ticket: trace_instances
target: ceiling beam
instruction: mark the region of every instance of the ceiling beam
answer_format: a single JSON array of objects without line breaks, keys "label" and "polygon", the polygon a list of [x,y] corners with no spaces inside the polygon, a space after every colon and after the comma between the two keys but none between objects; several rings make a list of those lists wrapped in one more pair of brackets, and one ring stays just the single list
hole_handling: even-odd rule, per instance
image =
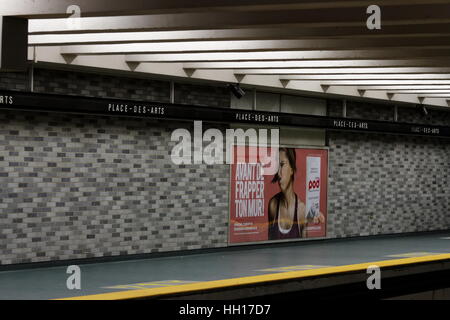
[{"label": "ceiling beam", "polygon": [[[247,83],[262,83],[281,88],[276,71],[284,72],[304,74],[303,80],[290,84],[290,89],[309,90],[320,90],[320,85],[331,86],[330,92],[343,94],[368,87],[407,88],[438,90],[450,85],[450,0],[380,0],[376,4],[382,6],[382,30],[370,30],[366,29],[367,7],[373,1],[357,0],[202,0],[195,1],[183,0],[164,1],[158,0],[29,0],[1,0],[0,15],[37,16],[30,24],[30,43],[46,62],[64,63],[59,53],[75,58],[74,67],[90,66],[128,70],[126,62],[137,65],[137,71],[184,77],[182,66],[188,69],[215,69],[218,65],[229,71],[197,71],[194,78],[227,81],[237,75],[245,75],[242,71],[259,69],[261,75],[268,74],[273,76],[247,77]],[[68,22],[66,10],[69,5],[80,5],[82,16],[80,29],[72,27]],[[153,64],[139,65],[140,62],[170,62],[173,64]],[[148,61],[133,61],[137,54]],[[49,17],[59,17],[64,19],[44,19]],[[336,84],[350,87],[334,87]],[[442,101],[432,102],[439,106]],[[54,55],[47,58],[50,51]]]},{"label": "ceiling beam", "polygon": [[393,91],[402,90],[450,90],[450,86],[448,85],[357,85],[357,88],[362,90],[371,91],[385,91],[389,90]]},{"label": "ceiling beam", "polygon": [[329,74],[418,74],[441,73],[450,73],[450,68],[436,67],[432,67],[418,68],[412,67],[410,68],[311,68],[289,69],[238,69],[234,70],[234,74],[261,75],[283,75],[283,79],[290,80],[295,80],[301,78],[302,75]]},{"label": "ceiling beam", "polygon": [[[136,62],[140,63],[153,62],[206,62],[255,61],[284,61],[307,60],[338,60],[391,59],[405,59],[405,50],[385,50],[379,49],[377,50],[341,50],[319,51],[315,50],[309,51],[288,51],[266,52],[223,52],[217,53],[213,52],[207,53],[179,53],[126,55],[124,59],[128,62]],[[450,49],[409,49],[407,59],[420,58],[442,58],[450,56]]]},{"label": "ceiling beam", "polygon": [[395,94],[450,94],[450,90],[424,90],[418,89],[400,90],[394,90],[390,89],[392,90],[385,90]]},{"label": "ceiling beam", "polygon": [[92,45],[68,46],[62,46],[61,53],[67,54],[88,55],[97,54],[131,54],[154,53],[177,53],[210,52],[231,52],[236,51],[241,52],[264,51],[303,50],[348,50],[348,48],[359,49],[378,49],[383,48],[424,49],[428,47],[431,49],[441,48],[446,49],[450,48],[450,37],[437,37],[435,38],[417,38],[411,39],[407,38],[399,39],[394,38],[376,39],[361,39],[357,40],[347,39],[293,40],[265,40],[233,41],[205,41],[175,42],[166,42],[126,44]]},{"label": "ceiling beam", "polygon": [[350,81],[344,80],[335,80],[333,81],[327,81],[321,82],[321,85],[328,86],[370,86],[374,85],[382,86],[403,85],[407,86],[408,85],[450,85],[450,80],[354,80]]},{"label": "ceiling beam", "polygon": [[[334,75],[324,74],[322,75],[308,75],[298,76],[295,80],[305,81],[314,80],[430,80],[435,79],[446,80],[450,80],[450,74],[354,74]],[[289,80],[284,77],[280,75],[280,80]]]},{"label": "ceiling beam", "polygon": [[450,93],[448,94],[423,94],[419,95],[419,98],[450,98]]},{"label": "ceiling beam", "polygon": [[[450,66],[450,59],[447,58],[443,59],[397,60],[331,60],[313,61],[309,60],[289,61],[272,61],[250,62],[208,62],[186,63],[182,66],[187,69],[260,69],[286,69],[309,68],[335,68],[374,67],[446,67]],[[269,73],[278,73],[269,71]]]},{"label": "ceiling beam", "polygon": [[[228,11],[255,10],[280,10],[333,8],[363,6],[367,7],[374,1],[358,0],[347,0],[343,1],[331,0],[279,0],[275,1],[271,0],[200,0],[193,1],[185,0],[172,0],[168,1],[148,0],[144,1],[140,0],[129,0],[125,1],[119,0],[50,0],[43,1],[29,0],[2,0],[2,8],[0,14],[7,15],[18,15],[32,17],[65,16],[67,7],[71,5],[77,5],[81,7],[85,16],[107,16],[128,14],[126,15],[158,13],[168,13],[189,12],[217,10]],[[429,0],[426,2],[423,0],[378,0],[377,5],[408,5],[428,3],[447,3],[447,0]]]},{"label": "ceiling beam", "polygon": [[47,45],[92,44],[105,44],[139,42],[174,41],[188,41],[231,40],[262,40],[285,39],[304,39],[326,37],[340,38],[345,37],[390,37],[418,36],[425,37],[447,36],[450,35],[450,24],[432,24],[428,25],[406,25],[383,26],[383,28],[375,33],[367,28],[355,27],[334,27],[312,28],[258,28],[236,29],[196,30],[169,31],[115,32],[107,32],[62,34],[30,34],[29,39],[29,45]]},{"label": "ceiling beam", "polygon": [[[367,16],[366,12],[367,6],[346,8],[334,8],[275,11],[239,11],[235,12],[223,11],[219,12],[215,11],[209,12],[127,16],[98,18],[94,17],[80,18],[80,26],[76,29],[70,26],[65,18],[46,20],[31,20],[29,29],[30,33],[42,33],[55,32],[71,33],[109,31],[130,31],[210,29],[233,28],[247,28],[253,26],[278,26],[324,27],[353,26],[366,27]],[[450,23],[450,2],[441,4],[431,4],[411,5],[405,10],[405,6],[393,5],[383,6],[383,26],[396,25],[432,24]],[[122,14],[128,11],[124,9]]]}]

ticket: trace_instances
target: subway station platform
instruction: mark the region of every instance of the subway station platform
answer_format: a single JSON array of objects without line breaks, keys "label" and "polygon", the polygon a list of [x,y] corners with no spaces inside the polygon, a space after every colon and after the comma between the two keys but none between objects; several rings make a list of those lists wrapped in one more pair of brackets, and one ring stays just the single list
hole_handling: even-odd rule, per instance
[{"label": "subway station platform", "polygon": [[[299,242],[267,247],[248,248],[244,247],[227,251],[136,260],[85,264],[80,265],[81,273],[81,289],[68,290],[66,283],[68,276],[66,266],[4,271],[0,272],[0,299],[62,299],[66,298],[85,299],[170,299],[176,298],[199,299],[246,299],[260,296],[282,294],[355,283],[359,289],[366,286],[366,280],[370,275],[366,272],[369,265],[378,265],[381,269],[382,287],[385,277],[391,277],[390,272],[396,277],[418,275],[428,273],[448,273],[450,269],[450,232],[428,233],[420,235],[405,235],[325,241]],[[445,283],[441,282],[441,287],[445,287]]]}]

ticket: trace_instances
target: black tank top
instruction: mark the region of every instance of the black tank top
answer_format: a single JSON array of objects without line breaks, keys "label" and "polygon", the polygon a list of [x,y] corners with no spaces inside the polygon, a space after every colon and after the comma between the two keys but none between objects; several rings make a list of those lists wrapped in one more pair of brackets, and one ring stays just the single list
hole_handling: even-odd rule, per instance
[{"label": "black tank top", "polygon": [[279,215],[279,209],[280,201],[282,196],[281,192],[275,195],[277,203],[276,215],[274,221],[269,223],[269,240],[276,240],[285,239],[300,238],[300,234],[298,226],[297,212],[298,206],[298,201],[296,193],[295,195],[295,209],[293,223],[291,228],[288,233],[282,233],[279,228],[279,221],[278,223]]}]

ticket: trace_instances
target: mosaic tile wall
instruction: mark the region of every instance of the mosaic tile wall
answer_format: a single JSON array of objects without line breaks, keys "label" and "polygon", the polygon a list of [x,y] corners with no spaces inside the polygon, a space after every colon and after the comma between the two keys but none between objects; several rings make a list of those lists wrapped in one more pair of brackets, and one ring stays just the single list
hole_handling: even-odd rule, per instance
[{"label": "mosaic tile wall", "polygon": [[[192,126],[188,123],[160,122],[144,119],[63,115],[31,112],[2,111],[0,117],[0,264],[10,264],[173,251],[227,246],[229,167],[200,165],[174,166],[169,159],[170,151],[176,142],[170,142],[170,134],[175,128]],[[331,132],[327,135],[330,151],[329,217],[328,234],[329,238],[444,229],[450,228],[449,207],[450,191],[449,140],[375,134],[360,134]],[[169,85],[166,81],[118,78],[110,76],[35,69],[35,91],[40,92],[169,102]],[[176,84],[176,102],[223,107],[230,107],[230,95],[224,88],[182,84]],[[348,115],[357,118],[384,120],[393,119],[390,107],[349,103]],[[400,108],[398,121],[444,124],[450,125],[448,113],[432,111],[427,119],[422,119],[414,109]],[[28,75],[0,73],[0,89],[29,90]],[[340,114],[339,101],[330,101],[328,107],[329,115]]]},{"label": "mosaic tile wall", "polygon": [[217,87],[193,85],[189,84],[180,84],[176,83],[174,88],[175,90],[175,103],[186,104],[214,107],[222,107],[229,108],[231,103],[231,98],[229,90],[225,87]]},{"label": "mosaic tile wall", "polygon": [[147,101],[170,102],[170,82],[144,79],[114,77],[109,75],[95,75],[87,73],[62,71],[41,69],[36,68],[34,72],[34,92],[69,95],[79,95],[93,97],[103,97]]},{"label": "mosaic tile wall", "polygon": [[428,109],[428,115],[426,116],[422,115],[418,109],[410,108],[398,108],[398,121],[409,123],[420,123],[424,124],[435,125],[450,126],[450,112]]},{"label": "mosaic tile wall", "polygon": [[[397,118],[397,122],[410,123],[416,123],[434,125],[450,126],[450,112],[438,110],[428,109],[428,115],[424,116],[419,109],[410,107],[398,107]],[[383,121],[394,121],[394,107],[385,105],[368,104],[359,102],[347,101],[347,117],[350,118],[374,120]],[[327,106],[328,110],[327,115],[333,117],[342,117],[342,101],[336,100],[327,100]]]},{"label": "mosaic tile wall", "polygon": [[30,86],[29,75],[26,73],[7,73],[4,72],[0,73],[0,89],[8,90],[25,91],[29,91]]},{"label": "mosaic tile wall", "polygon": [[347,237],[450,229],[450,140],[444,139],[376,134],[330,133],[329,144],[330,149],[329,172],[329,212],[328,237]]},{"label": "mosaic tile wall", "polygon": [[159,123],[151,120],[64,115],[41,113],[21,113],[10,111],[0,111],[0,203],[1,217],[0,248],[2,264],[20,263],[148,253],[154,252],[219,247],[227,244],[228,193],[229,166],[188,165],[176,166],[171,162],[170,153],[176,142],[170,141],[172,131],[187,124],[172,122]]},{"label": "mosaic tile wall", "polygon": [[[357,102],[351,101],[347,101],[347,118],[353,118],[366,119],[384,121],[393,121],[394,115],[393,108],[390,106],[370,104],[364,104]],[[334,117],[342,117],[342,101],[334,100],[328,100],[327,106],[328,108],[328,115]]]},{"label": "mosaic tile wall", "polygon": [[[450,144],[449,139],[432,139],[423,137],[335,132],[328,132],[329,158],[329,213],[328,236],[332,238],[450,229]],[[353,102],[347,104],[347,116],[353,118],[392,121],[394,108]],[[428,117],[423,117],[416,108],[398,108],[398,122],[421,123],[450,126],[449,112],[430,110]],[[328,115],[341,117],[342,113],[341,101],[328,101]]]},{"label": "mosaic tile wall", "polygon": [[[229,167],[225,166],[192,165],[174,166],[170,159],[170,152],[176,143],[170,141],[172,131],[177,128],[190,127],[190,123],[160,122],[144,119],[63,115],[43,113],[2,111],[0,113],[0,240],[0,264],[10,264],[172,251],[226,246],[227,242]],[[170,86],[168,82],[138,79],[117,78],[110,76],[35,69],[34,92],[121,98],[166,102],[170,100]],[[194,103],[204,105],[213,100],[221,102],[215,106],[229,106],[229,93],[219,89],[191,85],[184,90],[190,90]],[[0,89],[28,90],[28,74],[16,74],[0,73]],[[190,98],[177,95],[176,103],[189,103]]]}]

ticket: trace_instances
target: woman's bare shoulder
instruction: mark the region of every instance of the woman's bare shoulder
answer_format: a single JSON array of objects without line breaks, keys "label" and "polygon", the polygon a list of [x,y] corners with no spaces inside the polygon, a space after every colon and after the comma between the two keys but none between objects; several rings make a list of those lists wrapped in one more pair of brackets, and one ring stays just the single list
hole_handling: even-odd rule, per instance
[{"label": "woman's bare shoulder", "polygon": [[303,210],[304,211],[306,207],[305,208],[305,203],[300,200],[299,199],[297,206],[297,207],[299,210]]},{"label": "woman's bare shoulder", "polygon": [[301,222],[304,222],[306,218],[306,207],[304,203],[300,200],[299,199],[297,206],[298,213],[298,217]]},{"label": "woman's bare shoulder", "polygon": [[276,196],[273,196],[269,201],[269,216],[272,220],[273,219],[275,218],[278,202],[277,204],[278,200]]}]

